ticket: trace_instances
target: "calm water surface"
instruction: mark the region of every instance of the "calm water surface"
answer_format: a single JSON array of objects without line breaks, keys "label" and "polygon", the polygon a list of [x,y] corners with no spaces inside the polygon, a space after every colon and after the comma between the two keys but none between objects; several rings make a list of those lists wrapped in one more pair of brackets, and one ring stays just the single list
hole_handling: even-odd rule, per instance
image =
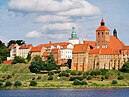
[{"label": "calm water surface", "polygon": [[129,97],[129,89],[44,89],[42,90],[0,90],[0,97]]}]

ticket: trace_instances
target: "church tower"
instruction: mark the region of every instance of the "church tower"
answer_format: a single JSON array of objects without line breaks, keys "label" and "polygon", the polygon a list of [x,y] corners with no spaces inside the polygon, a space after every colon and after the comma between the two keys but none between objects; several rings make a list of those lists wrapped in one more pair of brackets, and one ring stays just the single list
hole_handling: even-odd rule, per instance
[{"label": "church tower", "polygon": [[110,31],[105,25],[104,19],[102,19],[100,25],[100,26],[96,31],[96,48],[107,48],[108,47],[107,43],[110,42]]},{"label": "church tower", "polygon": [[72,31],[71,36],[69,39],[69,42],[73,44],[73,45],[78,44],[80,43],[79,38],[78,39],[77,34],[75,30],[75,27],[72,27]]}]

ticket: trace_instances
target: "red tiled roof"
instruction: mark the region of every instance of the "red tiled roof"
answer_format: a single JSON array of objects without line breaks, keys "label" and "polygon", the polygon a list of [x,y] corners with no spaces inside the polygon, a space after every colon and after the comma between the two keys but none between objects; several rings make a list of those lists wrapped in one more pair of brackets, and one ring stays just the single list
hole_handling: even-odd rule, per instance
[{"label": "red tiled roof", "polygon": [[100,52],[100,55],[108,55],[112,54],[113,49],[111,48],[102,48]]},{"label": "red tiled roof", "polygon": [[30,49],[28,48],[33,47],[32,44],[23,44],[25,45],[21,45],[19,49]]},{"label": "red tiled roof", "polygon": [[32,47],[30,51],[31,52],[40,52],[42,50],[42,46],[35,46],[37,47]]},{"label": "red tiled roof", "polygon": [[111,31],[105,26],[101,26],[95,31]]},{"label": "red tiled roof", "polygon": [[129,50],[129,46],[123,46],[122,50]]},{"label": "red tiled roof", "polygon": [[84,44],[88,44],[92,46],[93,47],[95,47],[95,42],[94,41],[90,41],[84,40]]},{"label": "red tiled roof", "polygon": [[99,54],[100,53],[100,49],[91,49],[89,52],[89,54]]},{"label": "red tiled roof", "polygon": [[51,52],[56,53],[60,50],[58,48],[54,48],[54,50],[53,48]]},{"label": "red tiled roof", "polygon": [[77,44],[75,45],[74,46],[73,53],[82,53],[87,51],[88,45],[89,44]]},{"label": "red tiled roof", "polygon": [[46,52],[44,52],[42,56],[45,57],[49,56],[50,55]]},{"label": "red tiled roof", "polygon": [[122,41],[121,41],[117,38],[113,36],[110,36],[110,43],[109,41],[108,46],[109,48],[118,49],[122,49],[123,47],[124,46],[125,46]]},{"label": "red tiled roof", "polygon": [[12,61],[5,61],[2,63],[8,65],[12,64]]},{"label": "red tiled roof", "polygon": [[121,54],[120,53],[120,50],[113,50],[112,54],[117,55]]}]

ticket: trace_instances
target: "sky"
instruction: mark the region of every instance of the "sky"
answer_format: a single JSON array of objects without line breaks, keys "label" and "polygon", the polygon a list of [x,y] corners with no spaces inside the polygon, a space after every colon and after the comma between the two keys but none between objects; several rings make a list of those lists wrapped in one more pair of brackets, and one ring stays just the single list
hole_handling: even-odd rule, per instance
[{"label": "sky", "polygon": [[26,41],[26,43],[32,43],[33,45],[37,45],[43,43],[47,43],[50,41],[55,42],[59,42],[68,41],[68,38],[69,40],[72,29],[72,27],[75,27],[77,33],[79,38],[83,40],[83,39],[95,41],[96,36],[96,29],[100,26],[100,22],[102,18],[104,18],[106,25],[110,30],[110,34],[112,35],[113,29],[117,29],[119,39],[123,41],[126,45],[129,45],[129,14],[128,10],[129,8],[129,0],[0,0],[0,40],[1,40],[6,43],[10,40],[14,40],[21,39]]}]

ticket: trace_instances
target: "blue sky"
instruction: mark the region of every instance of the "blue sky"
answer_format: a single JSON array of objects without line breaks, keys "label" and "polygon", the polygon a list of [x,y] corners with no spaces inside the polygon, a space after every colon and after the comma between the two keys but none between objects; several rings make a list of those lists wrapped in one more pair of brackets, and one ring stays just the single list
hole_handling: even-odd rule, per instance
[{"label": "blue sky", "polygon": [[12,39],[22,39],[26,41],[26,43],[31,43],[35,45],[37,45],[41,43],[46,43],[50,41],[56,42],[59,41],[68,41],[68,40],[70,36],[72,26],[75,26],[77,31],[78,37],[82,39],[91,40],[95,40],[95,32],[97,28],[100,24],[100,22],[102,18],[103,17],[106,23],[106,25],[110,30],[110,34],[112,34],[113,28],[117,29],[118,33],[118,37],[127,45],[129,45],[129,40],[128,36],[129,30],[129,11],[128,13],[129,5],[129,0],[46,0],[0,0],[0,40],[7,42]]}]

